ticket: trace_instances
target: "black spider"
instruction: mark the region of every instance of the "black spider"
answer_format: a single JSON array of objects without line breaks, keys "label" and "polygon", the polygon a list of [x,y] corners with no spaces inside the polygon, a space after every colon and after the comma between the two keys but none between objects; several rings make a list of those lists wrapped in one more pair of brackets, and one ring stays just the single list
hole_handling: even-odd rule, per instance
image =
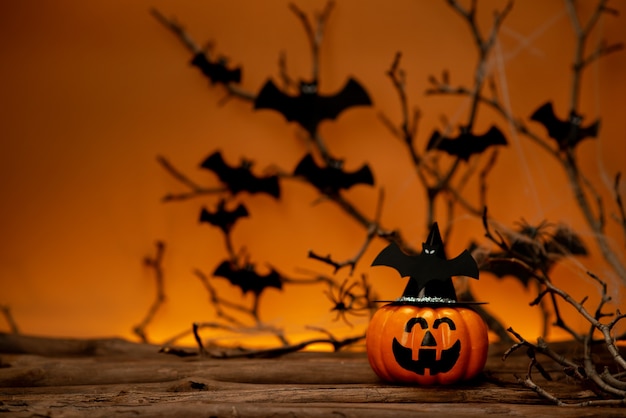
[{"label": "black spider", "polygon": [[367,308],[359,305],[358,307],[360,301],[364,296],[355,295],[351,290],[360,283],[354,282],[346,287],[348,280],[347,278],[339,287],[336,294],[333,294],[332,289],[325,291],[325,293],[329,299],[334,305],[331,312],[336,310],[337,314],[334,320],[336,321],[341,318],[345,323],[351,327],[354,325],[348,320],[346,315],[349,313],[356,316],[361,316],[366,314],[359,311]]}]

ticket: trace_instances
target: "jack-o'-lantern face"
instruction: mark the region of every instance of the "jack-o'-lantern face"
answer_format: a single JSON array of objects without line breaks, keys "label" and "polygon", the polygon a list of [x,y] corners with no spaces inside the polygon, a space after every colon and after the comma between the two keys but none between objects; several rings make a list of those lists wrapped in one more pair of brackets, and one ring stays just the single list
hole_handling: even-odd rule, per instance
[{"label": "jack-o'-lantern face", "polygon": [[474,311],[466,307],[458,306],[432,307],[398,303],[393,303],[381,307],[371,319],[366,336],[366,344],[368,359],[373,369],[378,376],[387,381],[419,384],[423,385],[450,384],[459,381],[471,379],[480,373],[486,362],[488,345],[487,328],[481,317]]},{"label": "jack-o'-lantern face", "polygon": [[[428,369],[430,375],[434,375],[447,372],[454,366],[459,358],[461,347],[461,342],[458,338],[450,348],[442,348],[433,334],[426,319],[422,317],[416,317],[408,319],[404,331],[410,339],[410,335],[414,332],[414,328],[418,325],[420,330],[424,330],[420,345],[417,348],[417,358],[413,360],[414,354],[414,348],[404,346],[394,337],[392,344],[392,349],[395,360],[402,368],[411,371],[420,375],[424,375]],[[446,318],[437,318],[432,322],[432,331],[438,330],[442,327],[447,327],[449,332],[457,329],[453,319]]]}]

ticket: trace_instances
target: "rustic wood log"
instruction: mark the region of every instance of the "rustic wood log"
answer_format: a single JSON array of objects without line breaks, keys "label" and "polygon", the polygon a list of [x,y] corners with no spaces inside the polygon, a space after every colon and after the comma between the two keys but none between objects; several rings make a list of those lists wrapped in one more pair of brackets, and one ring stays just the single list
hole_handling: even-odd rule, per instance
[{"label": "rustic wood log", "polygon": [[[42,338],[0,333],[0,411],[16,417],[48,416],[59,417],[157,416],[209,417],[214,416],[246,416],[255,417],[278,416],[313,417],[329,416],[364,417],[420,417],[440,414],[444,416],[475,417],[487,414],[499,416],[585,416],[624,417],[624,408],[597,407],[567,408],[555,406],[518,383],[515,374],[525,376],[529,358],[520,353],[502,363],[501,356],[507,346],[492,345],[485,372],[476,381],[445,387],[420,387],[393,385],[381,382],[371,370],[364,352],[340,352],[334,353],[298,352],[271,359],[213,359],[199,356],[181,357],[159,353],[159,346],[134,343],[118,339],[99,339],[85,340]],[[563,400],[576,401],[596,398],[593,393],[573,384],[565,377],[557,378],[559,369],[546,362],[545,367],[556,377],[552,382],[536,377],[537,382]],[[572,349],[572,344],[562,344],[557,347],[564,352]]]}]

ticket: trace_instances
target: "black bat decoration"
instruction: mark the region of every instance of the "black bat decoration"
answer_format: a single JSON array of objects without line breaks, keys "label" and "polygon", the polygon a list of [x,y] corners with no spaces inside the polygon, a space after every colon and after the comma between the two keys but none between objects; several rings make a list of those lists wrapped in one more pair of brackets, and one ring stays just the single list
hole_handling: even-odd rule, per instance
[{"label": "black bat decoration", "polygon": [[456,258],[448,260],[446,258],[437,223],[435,222],[432,227],[427,240],[423,245],[422,253],[418,255],[407,255],[393,241],[379,253],[372,263],[372,266],[383,265],[396,269],[402,277],[409,276],[409,281],[403,293],[403,297],[435,297],[444,298],[456,301],[456,294],[451,280],[451,276],[465,276],[478,279],[479,272],[477,263],[466,249]]},{"label": "black bat decoration", "polygon": [[239,167],[232,167],[227,165],[224,161],[220,152],[216,151],[208,157],[201,163],[201,167],[213,171],[223,183],[225,183],[233,195],[243,191],[253,194],[258,193],[266,193],[278,199],[280,196],[280,189],[278,176],[274,175],[265,177],[256,177],[250,170],[252,163],[244,159]]},{"label": "black bat decoration", "polygon": [[497,278],[501,279],[507,276],[511,276],[515,278],[527,289],[534,273],[518,263],[514,262],[511,258],[500,258],[504,256],[504,254],[494,253],[488,257],[480,266],[480,270],[494,274]]},{"label": "black bat decoration", "polygon": [[481,153],[489,147],[497,145],[507,145],[508,143],[504,135],[496,126],[492,126],[484,135],[475,135],[468,131],[466,127],[461,128],[461,133],[456,137],[445,137],[439,131],[435,130],[431,136],[427,145],[427,150],[437,149],[445,152],[451,155],[456,156],[461,159],[467,161],[471,155]]},{"label": "black bat decoration", "polygon": [[334,119],[343,111],[354,106],[368,106],[372,104],[370,97],[363,87],[351,77],[341,90],[333,95],[318,95],[318,82],[300,82],[299,95],[291,96],[278,89],[272,81],[268,80],[257,95],[254,104],[254,109],[271,109],[279,112],[289,121],[296,121],[314,137],[319,123],[325,119]]},{"label": "black bat decoration", "polygon": [[228,234],[238,219],[249,216],[249,214],[246,208],[243,204],[239,204],[236,209],[230,211],[225,208],[225,202],[223,199],[218,202],[217,208],[215,212],[209,212],[206,208],[202,208],[199,220],[201,222],[205,222],[218,227],[225,233]]},{"label": "black bat decoration", "polygon": [[212,275],[225,278],[232,284],[240,288],[243,294],[251,292],[258,297],[266,288],[271,287],[281,290],[283,282],[279,273],[273,269],[266,275],[261,275],[255,271],[253,265],[249,264],[242,268],[239,267],[230,261],[225,260],[216,268]]},{"label": "black bat decoration", "polygon": [[203,74],[210,80],[211,84],[221,83],[224,84],[228,84],[232,82],[239,83],[241,80],[241,69],[239,68],[231,69],[227,68],[225,60],[219,59],[214,62],[209,61],[203,52],[197,52],[191,61],[191,65],[192,65],[200,69]]},{"label": "black bat decoration", "polygon": [[564,120],[559,119],[554,112],[553,106],[551,102],[547,102],[538,108],[529,118],[540,123],[548,130],[548,136],[556,140],[560,149],[564,150],[575,147],[581,141],[589,137],[596,138],[600,127],[600,120],[596,120],[593,124],[583,127],[581,125],[583,117],[571,111],[568,119]]},{"label": "black bat decoration", "polygon": [[556,229],[552,234],[549,240],[544,245],[547,253],[554,255],[560,255],[564,256],[569,255],[588,255],[588,251],[582,239],[573,231],[565,225],[557,225]]},{"label": "black bat decoration", "polygon": [[[524,224],[517,232],[524,237],[520,238],[513,236],[507,239],[507,250],[489,252],[480,264],[480,270],[492,273],[498,277],[513,276],[526,287],[533,278],[536,272],[543,272],[547,275],[555,264],[564,257],[572,255],[587,255],[588,251],[583,242],[578,235],[565,225],[557,225],[554,231],[550,233],[543,231],[548,224],[543,222],[537,227]],[[524,263],[518,263],[511,260],[520,260]],[[478,246],[473,244],[474,249]]]},{"label": "black bat decoration", "polygon": [[341,189],[348,189],[357,184],[361,184],[374,185],[374,180],[373,175],[368,165],[364,165],[356,171],[352,172],[347,172],[342,170],[343,160],[332,160],[328,166],[324,167],[319,167],[314,160],[312,154],[306,154],[298,164],[294,171],[294,175],[304,177],[321,192],[330,195],[335,194]]}]

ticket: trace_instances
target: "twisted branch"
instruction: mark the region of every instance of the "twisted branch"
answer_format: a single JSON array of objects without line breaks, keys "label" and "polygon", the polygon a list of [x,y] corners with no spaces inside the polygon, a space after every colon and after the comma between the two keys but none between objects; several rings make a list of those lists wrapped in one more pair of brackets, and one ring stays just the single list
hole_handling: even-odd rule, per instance
[{"label": "twisted branch", "polygon": [[148,343],[149,341],[146,332],[146,328],[153,320],[160,307],[165,303],[166,299],[164,288],[164,277],[162,265],[162,262],[165,249],[165,243],[161,241],[155,242],[156,252],[153,257],[148,256],[144,258],[144,265],[152,269],[153,270],[156,284],[156,294],[155,298],[143,320],[133,328],[133,332],[140,338],[143,343]]}]

